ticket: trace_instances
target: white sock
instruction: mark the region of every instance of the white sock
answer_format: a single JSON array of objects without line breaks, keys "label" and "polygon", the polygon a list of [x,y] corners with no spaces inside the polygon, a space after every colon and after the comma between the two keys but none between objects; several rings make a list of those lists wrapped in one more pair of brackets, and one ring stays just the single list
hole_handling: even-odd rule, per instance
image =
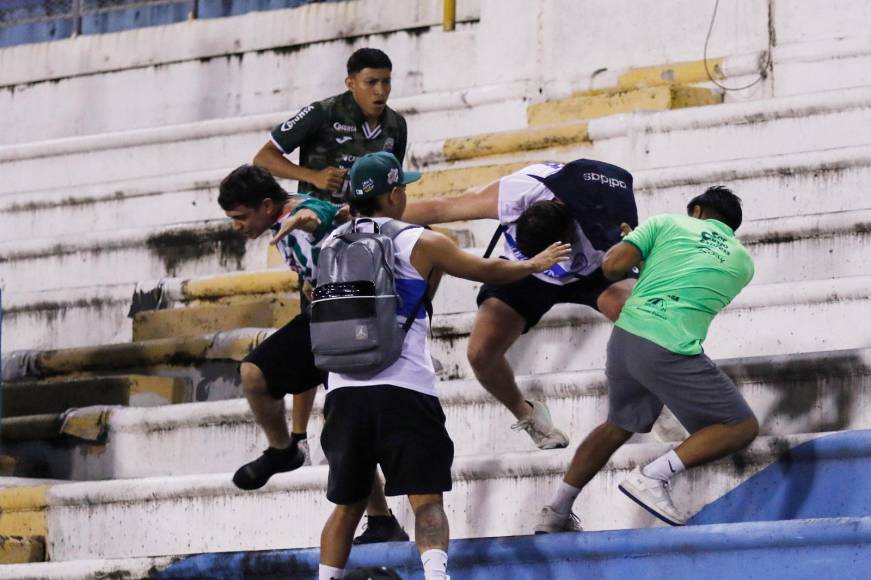
[{"label": "white sock", "polygon": [[421,558],[424,568],[425,580],[444,580],[448,579],[446,570],[447,566],[448,555],[445,551],[437,549],[431,549],[421,553]]},{"label": "white sock", "polygon": [[341,580],[344,576],[344,568],[336,568],[320,564],[319,567],[319,580]]},{"label": "white sock", "polygon": [[571,509],[574,502],[581,490],[563,481],[561,481],[558,489],[553,499],[549,505],[557,512],[561,514],[567,514],[571,512]]},{"label": "white sock", "polygon": [[673,449],[642,468],[642,474],[650,478],[657,479],[661,481],[667,481],[675,475],[685,470],[685,466]]}]

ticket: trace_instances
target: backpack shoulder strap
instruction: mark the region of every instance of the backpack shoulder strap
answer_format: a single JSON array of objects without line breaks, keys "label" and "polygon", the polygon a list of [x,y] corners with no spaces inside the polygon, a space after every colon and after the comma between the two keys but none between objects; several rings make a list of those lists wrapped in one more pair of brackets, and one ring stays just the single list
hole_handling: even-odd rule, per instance
[{"label": "backpack shoulder strap", "polygon": [[493,251],[500,238],[507,228],[505,225],[501,224],[496,228],[492,237],[484,254],[483,253],[483,258],[489,258]]},{"label": "backpack shoulder strap", "polygon": [[401,233],[407,230],[419,228],[423,228],[424,226],[406,223],[399,220],[391,219],[384,222],[380,225],[380,230],[382,234],[391,238],[394,239]]}]

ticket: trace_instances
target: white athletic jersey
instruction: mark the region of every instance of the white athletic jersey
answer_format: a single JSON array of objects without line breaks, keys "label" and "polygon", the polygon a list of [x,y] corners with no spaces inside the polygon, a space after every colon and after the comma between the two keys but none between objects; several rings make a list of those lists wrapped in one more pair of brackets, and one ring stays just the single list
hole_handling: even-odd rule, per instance
[{"label": "white athletic jersey", "polygon": [[[381,385],[390,385],[405,388],[428,395],[437,396],[435,385],[435,374],[430,353],[428,337],[429,321],[425,309],[422,305],[405,338],[399,359],[372,379],[360,380],[338,373],[329,373],[328,391],[340,388]],[[396,290],[401,299],[397,319],[400,324],[404,322],[426,291],[426,282],[412,265],[410,259],[413,248],[423,232],[423,228],[414,228],[401,233],[394,239],[395,255]],[[379,223],[385,222],[389,218],[372,218]],[[333,233],[325,238],[325,242],[331,238]]]},{"label": "white athletic jersey", "polygon": [[[284,259],[289,268],[300,275],[301,280],[307,281],[314,287],[317,273],[317,261],[320,248],[320,244],[315,244],[314,235],[299,229],[294,229],[276,244],[276,249]],[[284,213],[278,219],[270,228],[273,235],[277,234],[283,224],[292,215],[292,210]]]},{"label": "white athletic jersey", "polygon": [[[499,180],[498,216],[500,223],[508,228],[504,232],[505,248],[505,257],[512,260],[527,260],[517,246],[516,239],[516,222],[525,209],[536,202],[551,200],[556,197],[543,183],[531,176],[545,177],[554,173],[563,167],[562,163],[532,164]],[[600,268],[604,252],[594,248],[579,225],[576,224],[576,239],[573,243],[570,258],[541,273],[534,274],[538,279],[552,284],[563,285],[576,281],[579,276],[586,276]]]}]

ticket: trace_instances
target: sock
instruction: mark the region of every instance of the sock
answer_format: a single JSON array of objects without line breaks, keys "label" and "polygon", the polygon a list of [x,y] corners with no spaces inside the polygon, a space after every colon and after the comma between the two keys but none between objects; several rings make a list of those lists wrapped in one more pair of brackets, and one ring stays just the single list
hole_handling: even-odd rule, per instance
[{"label": "sock", "polygon": [[307,434],[308,433],[305,432],[301,433],[291,433],[291,445],[297,444],[299,442],[307,439]]},{"label": "sock", "polygon": [[344,576],[344,568],[336,568],[320,564],[319,567],[319,580],[341,580]]},{"label": "sock", "polygon": [[561,514],[567,514],[571,512],[571,509],[574,502],[581,490],[563,481],[561,481],[558,489],[553,499],[549,505],[557,512]]},{"label": "sock", "polygon": [[448,555],[445,551],[437,549],[431,549],[421,553],[421,558],[424,568],[425,580],[445,580],[448,578],[446,570],[447,566]]},{"label": "sock", "polygon": [[673,449],[642,468],[642,474],[648,477],[662,481],[667,481],[675,475],[685,470],[685,466]]}]

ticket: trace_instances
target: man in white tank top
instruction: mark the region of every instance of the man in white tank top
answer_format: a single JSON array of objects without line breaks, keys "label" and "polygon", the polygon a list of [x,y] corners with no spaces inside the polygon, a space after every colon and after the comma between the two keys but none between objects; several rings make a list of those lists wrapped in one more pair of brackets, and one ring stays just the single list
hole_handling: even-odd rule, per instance
[{"label": "man in white tank top", "polygon": [[[509,260],[524,260],[553,238],[571,242],[572,250],[569,258],[545,272],[532,275],[516,283],[500,285],[486,284],[481,288],[477,300],[479,308],[469,339],[468,358],[479,382],[517,418],[513,428],[525,430],[540,449],[566,448],[569,441],[565,434],[553,426],[549,411],[543,402],[526,400],[517,386],[514,373],[505,355],[519,337],[533,327],[552,306],[558,303],[574,303],[590,306],[615,322],[634,284],[634,278],[611,283],[601,272],[602,251],[596,248],[566,207],[543,182],[571,164],[543,163],[528,166],[480,188],[473,188],[458,196],[419,201],[408,204],[402,220],[417,224],[430,224],[481,219],[496,219],[504,229],[505,243],[503,257]],[[631,192],[631,182],[605,178],[596,172],[583,175],[599,178],[609,186]],[[574,162],[603,166],[601,162],[579,160]],[[606,222],[605,216],[594,216],[596,221]]]},{"label": "man in white tank top", "polygon": [[[331,372],[324,410],[325,419],[321,444],[329,463],[328,499],[337,505],[321,533],[320,580],[342,578],[351,547],[353,534],[363,514],[377,464],[384,471],[386,496],[407,495],[415,515],[415,537],[427,580],[446,579],[449,530],[441,495],[452,488],[450,470],[453,459],[453,444],[444,427],[445,417],[437,397],[434,372],[428,346],[429,321],[421,310],[412,325],[398,361],[367,381]],[[397,289],[407,306],[399,309],[397,322],[404,322],[412,307],[429,289],[426,280],[435,280],[443,273],[488,283],[509,283],[546,270],[568,257],[570,245],[554,243],[526,261],[489,260],[461,251],[447,236],[417,227],[403,232],[394,239]],[[401,217],[406,205],[405,185],[420,178],[416,172],[403,173],[399,161],[390,153],[381,152],[363,156],[352,166],[350,203],[352,214],[372,218],[377,223]]]}]

